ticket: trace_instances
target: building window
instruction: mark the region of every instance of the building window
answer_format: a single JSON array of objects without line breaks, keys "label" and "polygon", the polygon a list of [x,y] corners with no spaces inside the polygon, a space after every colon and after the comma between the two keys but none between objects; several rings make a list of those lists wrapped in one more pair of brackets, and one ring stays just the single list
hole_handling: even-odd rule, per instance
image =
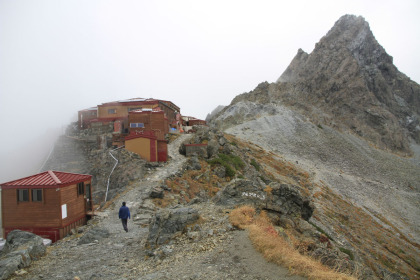
[{"label": "building window", "polygon": [[27,189],[18,189],[17,192],[17,201],[20,202],[25,202],[29,201],[29,190]]},{"label": "building window", "polygon": [[143,108],[142,107],[139,107],[135,108],[130,108],[128,109],[129,113],[131,111],[139,110]]},{"label": "building window", "polygon": [[98,112],[94,111],[89,114],[92,116],[96,116],[98,114],[96,113]]},{"label": "building window", "polygon": [[37,202],[42,202],[42,189],[32,189],[32,201]]},{"label": "building window", "polygon": [[82,183],[78,183],[77,186],[78,191],[78,195],[84,195],[84,182],[80,182]]},{"label": "building window", "polygon": [[130,123],[130,128],[144,128],[144,123]]},{"label": "building window", "polygon": [[108,109],[108,114],[116,114],[116,109]]}]

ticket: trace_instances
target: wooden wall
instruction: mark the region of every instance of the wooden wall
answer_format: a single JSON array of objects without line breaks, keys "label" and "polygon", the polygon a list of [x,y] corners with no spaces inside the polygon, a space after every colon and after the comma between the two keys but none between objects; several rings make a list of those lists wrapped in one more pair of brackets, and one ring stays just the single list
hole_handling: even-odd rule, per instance
[{"label": "wooden wall", "polygon": [[56,227],[61,225],[60,196],[60,192],[55,190],[57,188],[50,188],[46,189],[43,189],[43,202],[17,202],[17,198],[16,189],[2,189],[2,201],[3,227]]},{"label": "wooden wall", "polygon": [[[86,215],[87,210],[86,209],[85,195],[78,195],[77,184],[65,187],[61,189],[61,202],[60,209],[61,211],[61,205],[67,204],[67,218],[61,220],[61,226],[65,226],[77,220]],[[90,180],[85,182],[85,187],[86,189],[86,184],[90,184]]]},{"label": "wooden wall", "polygon": [[168,157],[168,155],[167,142],[163,140],[158,141],[157,143],[158,145],[157,149],[158,153],[158,161],[161,162],[166,162]]},{"label": "wooden wall", "polygon": [[[125,103],[126,104],[122,103],[123,104],[107,105],[103,106],[103,105],[98,106],[98,118],[116,118],[127,117],[129,112],[130,107],[131,108],[147,108],[152,109],[158,106],[158,104],[150,104],[132,105]],[[110,109],[115,109],[117,113],[113,114],[109,114],[108,111]]]},{"label": "wooden wall", "polygon": [[135,113],[129,114],[129,123],[143,123],[145,128],[130,128],[130,133],[134,132],[147,131],[153,131],[158,140],[164,140],[167,133],[169,133],[169,128],[168,121],[165,117],[164,113],[148,112],[141,113]]},{"label": "wooden wall", "polygon": [[[2,210],[3,222],[2,226],[5,228],[12,227],[61,227],[81,218],[82,216],[86,215],[86,205],[84,195],[77,195],[77,184],[72,185],[60,188],[43,188],[43,198],[42,202],[33,202],[31,198],[31,192],[29,188],[30,201],[24,202],[17,202],[17,189],[2,189]],[[67,218],[62,219],[61,206],[63,204],[67,204]],[[86,181],[85,184],[90,184],[90,181]]]}]

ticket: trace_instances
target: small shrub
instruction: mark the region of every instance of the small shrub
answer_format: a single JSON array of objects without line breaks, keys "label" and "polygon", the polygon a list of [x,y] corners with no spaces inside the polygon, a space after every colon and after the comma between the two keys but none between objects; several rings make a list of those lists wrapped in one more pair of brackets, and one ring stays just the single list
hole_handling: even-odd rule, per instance
[{"label": "small shrub", "polygon": [[226,170],[226,176],[229,177],[234,177],[236,173],[235,169],[238,170],[242,169],[244,166],[244,164],[241,158],[237,156],[233,155],[228,155],[220,153],[219,153],[217,158],[213,159],[207,162],[211,165],[215,165],[218,164],[224,166]]},{"label": "small shrub", "polygon": [[339,250],[344,253],[348,255],[350,259],[350,260],[354,260],[354,256],[351,250],[341,247],[339,247]]},{"label": "small shrub", "polygon": [[313,226],[320,232],[326,236],[329,240],[334,241],[334,239],[332,239],[330,235],[324,231],[324,230],[317,226],[313,223],[309,221],[309,223]]},{"label": "small shrub", "polygon": [[323,129],[322,125],[320,124],[316,125],[319,127],[317,128]]},{"label": "small shrub", "polygon": [[257,161],[253,158],[250,163],[253,167],[254,166],[257,171],[260,171],[260,165],[256,162]]},{"label": "small shrub", "polygon": [[222,165],[225,167],[226,171],[226,176],[230,177],[234,177],[236,173],[236,172],[230,165],[226,164],[227,165]]}]

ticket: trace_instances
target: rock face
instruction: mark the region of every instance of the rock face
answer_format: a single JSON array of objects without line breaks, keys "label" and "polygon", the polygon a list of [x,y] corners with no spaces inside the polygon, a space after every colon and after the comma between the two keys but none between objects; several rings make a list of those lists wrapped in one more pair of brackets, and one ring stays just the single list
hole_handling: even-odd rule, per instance
[{"label": "rock face", "polygon": [[194,223],[199,217],[198,211],[194,209],[185,207],[183,208],[179,208],[165,209],[160,211],[153,217],[149,227],[149,234],[147,242],[149,247],[154,248],[159,245],[165,244],[167,242],[172,238],[174,234],[183,232],[187,225]]},{"label": "rock face", "polygon": [[42,238],[32,233],[27,232],[18,230],[14,230],[8,234],[5,245],[3,249],[0,253],[0,279],[6,279],[13,273],[17,270],[22,268],[27,267],[31,264],[32,260],[35,260],[44,255],[46,251]]},{"label": "rock face", "polygon": [[[278,79],[274,94],[290,104],[301,103],[309,109],[308,115],[321,122],[325,122],[354,132],[380,146],[397,151],[409,152],[409,135],[419,143],[420,139],[419,115],[420,111],[420,86],[401,73],[393,64],[393,60],[376,40],[367,23],[363,18],[350,15],[345,15],[338,20],[330,31],[319,41],[311,55],[300,50],[284,73]],[[323,120],[322,113],[328,113],[328,118]]]},{"label": "rock face", "polygon": [[[237,96],[228,107],[224,108],[217,116],[224,115],[224,120],[213,118],[213,123],[218,122],[224,126],[234,125],[257,116],[252,111],[263,111],[267,114],[272,115],[276,114],[275,104],[284,104],[303,114],[315,123],[327,125],[341,130],[350,132],[364,138],[380,148],[393,150],[405,154],[410,154],[410,137],[420,144],[420,86],[402,73],[393,65],[393,60],[376,40],[367,23],[363,18],[350,15],[345,15],[338,20],[333,27],[317,44],[312,53],[308,54],[300,49],[288,67],[275,83],[271,84],[266,82],[262,83],[253,91]],[[235,108],[231,106],[245,102],[249,105]]]},{"label": "rock face", "polygon": [[236,180],[229,184],[215,197],[215,201],[220,204],[232,206],[237,205],[253,205],[257,208],[267,210],[280,216],[288,216],[294,218],[302,218],[308,221],[314,210],[313,204],[307,199],[302,196],[297,189],[297,187],[287,184],[280,184],[276,182],[269,183],[268,187],[264,187],[254,181],[248,180]]}]

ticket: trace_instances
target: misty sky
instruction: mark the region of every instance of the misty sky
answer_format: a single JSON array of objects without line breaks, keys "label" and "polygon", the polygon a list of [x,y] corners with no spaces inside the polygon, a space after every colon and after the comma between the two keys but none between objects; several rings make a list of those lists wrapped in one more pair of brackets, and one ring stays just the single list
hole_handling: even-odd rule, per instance
[{"label": "misty sky", "polygon": [[[377,40],[394,59],[394,64],[415,82],[420,82],[420,16],[420,1],[244,1],[202,1],[80,0],[65,1],[53,0],[0,0],[0,117],[1,131],[0,154],[2,166],[18,170],[22,156],[19,151],[40,150],[35,143],[45,141],[44,146],[50,146],[48,135],[56,128],[62,127],[74,120],[78,111],[104,102],[139,97],[170,100],[180,107],[183,115],[195,116],[202,119],[218,105],[228,105],[237,94],[250,91],[263,81],[274,82],[282,73],[300,48],[309,53],[340,17],[345,14],[361,15],[368,21]],[[0,182],[4,181],[10,173],[3,167],[0,172]],[[26,152],[26,161],[39,154]],[[12,156],[17,162],[9,160]]]}]

